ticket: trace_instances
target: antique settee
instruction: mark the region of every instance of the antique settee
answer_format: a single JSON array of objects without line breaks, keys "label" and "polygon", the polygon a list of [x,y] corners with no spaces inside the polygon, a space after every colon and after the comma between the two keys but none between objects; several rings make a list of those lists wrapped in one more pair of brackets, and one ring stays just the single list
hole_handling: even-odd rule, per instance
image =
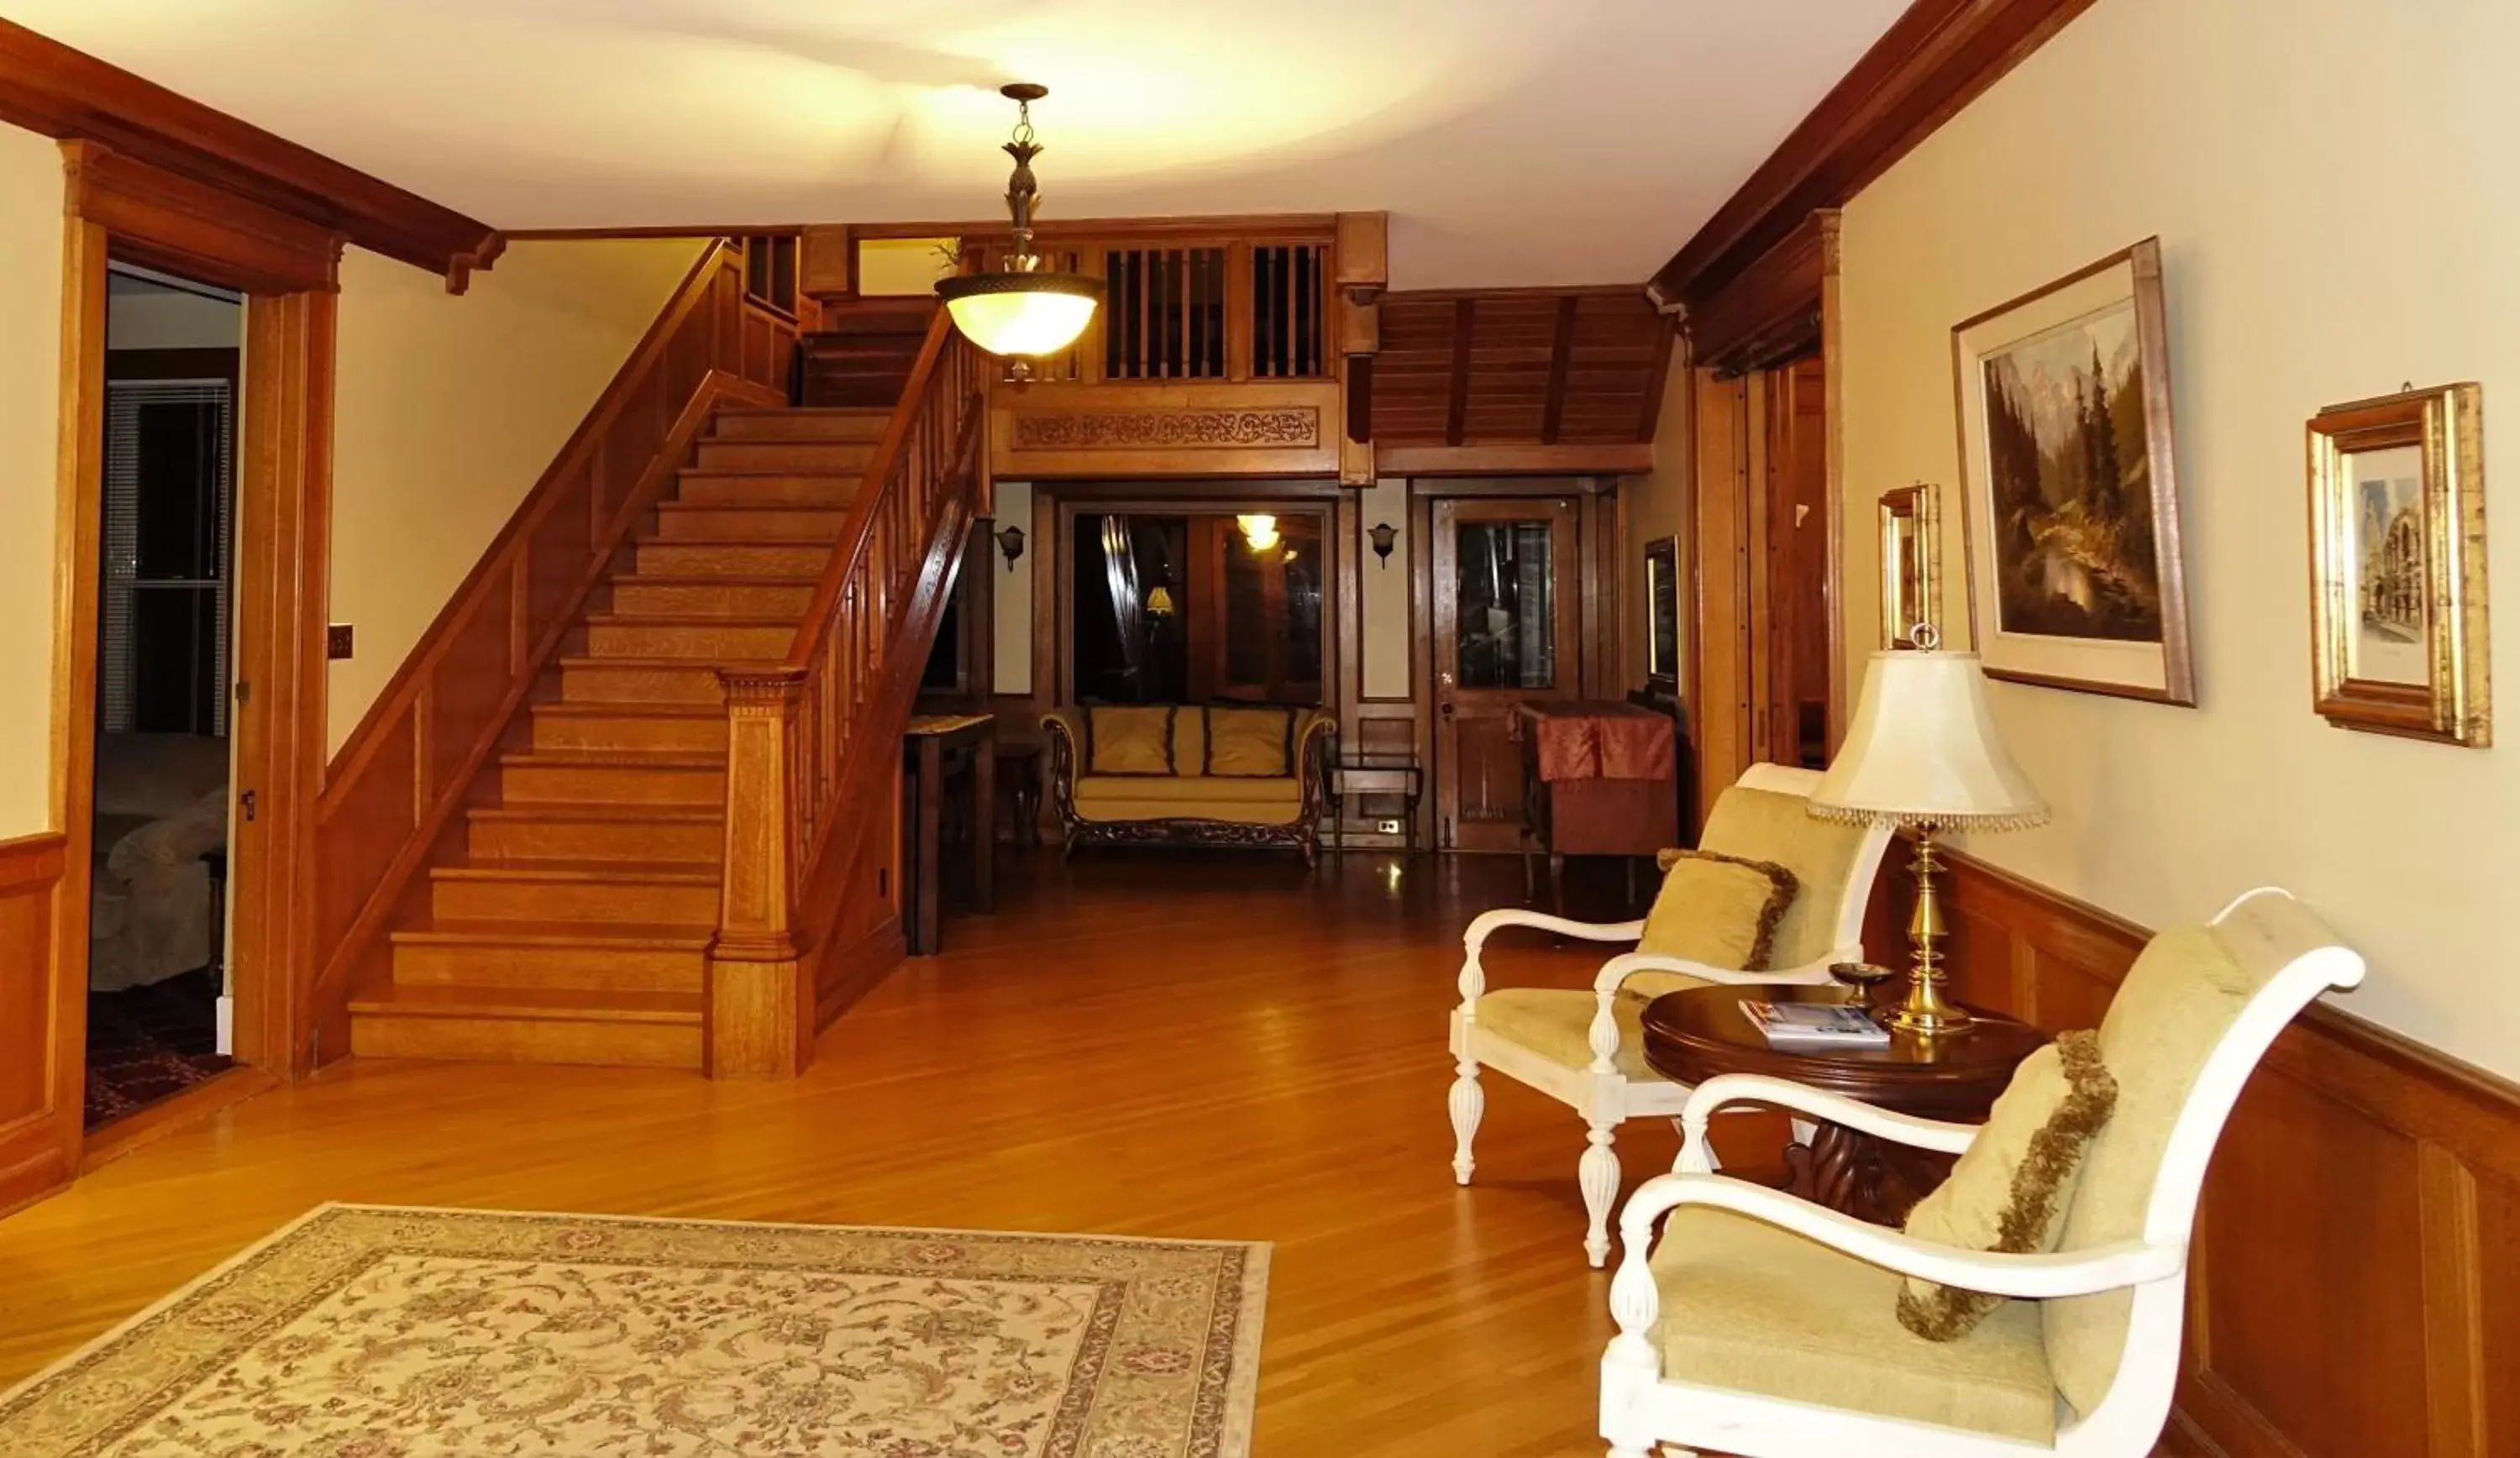
[{"label": "antique settee", "polygon": [[1049,749],[1050,797],[1070,852],[1082,845],[1175,844],[1293,849],[1312,862],[1323,813],[1335,717],[1314,708],[1244,705],[1099,705],[1054,712],[1043,719]]}]

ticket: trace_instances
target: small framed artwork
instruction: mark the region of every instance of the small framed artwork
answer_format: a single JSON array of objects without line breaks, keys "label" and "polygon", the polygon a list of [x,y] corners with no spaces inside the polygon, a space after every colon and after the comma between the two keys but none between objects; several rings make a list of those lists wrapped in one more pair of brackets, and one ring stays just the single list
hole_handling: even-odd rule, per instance
[{"label": "small framed artwork", "polygon": [[1920,483],[1882,494],[1878,506],[1881,585],[1880,629],[1883,648],[1918,648],[1916,630],[1921,626],[1932,627],[1939,641],[1941,530],[1936,487]]},{"label": "small framed artwork", "polygon": [[1649,684],[1668,691],[1677,691],[1681,641],[1678,537],[1668,537],[1648,543],[1645,549],[1645,583],[1648,614],[1647,676]]},{"label": "small framed artwork", "polygon": [[2308,473],[2313,529],[2314,687],[2316,710],[2336,726],[2483,747],[2491,743],[2490,685],[2481,388],[2472,382],[2326,407],[2308,424]]},{"label": "small framed artwork", "polygon": [[1956,327],[1954,344],[1962,455],[1966,572],[1975,643],[1990,676],[2051,686],[2193,706],[2196,694],[2184,589],[2174,447],[2166,316],[2158,240],[2147,241]]}]

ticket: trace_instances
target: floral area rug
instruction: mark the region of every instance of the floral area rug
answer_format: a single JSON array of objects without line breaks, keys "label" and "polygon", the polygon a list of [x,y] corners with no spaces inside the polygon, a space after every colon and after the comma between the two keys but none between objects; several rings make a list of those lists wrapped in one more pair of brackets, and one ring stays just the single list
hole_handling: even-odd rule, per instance
[{"label": "floral area rug", "polygon": [[316,1210],[0,1399],[0,1455],[13,1458],[395,1458],[505,1455],[602,1458],[1240,1458],[1248,1453],[1269,1249],[1267,1245],[625,1218],[330,1205]]}]

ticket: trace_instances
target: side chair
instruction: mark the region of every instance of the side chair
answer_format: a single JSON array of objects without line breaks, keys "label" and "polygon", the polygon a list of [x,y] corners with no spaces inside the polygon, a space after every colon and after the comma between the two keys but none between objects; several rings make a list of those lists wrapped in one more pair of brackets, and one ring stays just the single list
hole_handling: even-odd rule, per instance
[{"label": "side chair", "polygon": [[1603,1267],[1609,1252],[1608,1221],[1622,1180],[1613,1130],[1628,1118],[1678,1118],[1689,1089],[1661,1078],[1642,1062],[1641,1019],[1647,1002],[1668,992],[1710,984],[1824,984],[1830,963],[1862,956],[1862,921],[1891,831],[1817,818],[1808,814],[1808,798],[1822,776],[1816,771],[1759,763],[1717,798],[1700,840],[1704,850],[1783,865],[1794,873],[1800,889],[1777,925],[1770,969],[1721,968],[1678,957],[1632,950],[1608,958],[1591,991],[1489,987],[1481,955],[1490,937],[1506,927],[1531,928],[1595,942],[1637,944],[1645,921],[1590,924],[1515,906],[1488,910],[1469,923],[1449,1044],[1457,1065],[1448,1104],[1457,1144],[1453,1167],[1458,1183],[1469,1184],[1474,1169],[1472,1143],[1486,1105],[1480,1071],[1489,1067],[1575,1109],[1586,1122],[1588,1144],[1579,1160],[1578,1182],[1589,1218],[1584,1250],[1592,1266]]},{"label": "side chair", "polygon": [[[1744,1458],[2145,1458],[2166,1424],[2178,1372],[2191,1230],[2207,1167],[2237,1095],[2278,1033],[2318,994],[2361,983],[2365,964],[2287,892],[2260,889],[2233,902],[2209,925],[2166,930],[2148,945],[2116,994],[2098,1035],[2100,1058],[2117,1084],[2115,1111],[2086,1149],[2053,1254],[2000,1254],[1944,1245],[1856,1220],[1778,1190],[1714,1173],[1706,1137],[1711,1115],[1731,1104],[1758,1104],[1955,1156],[1972,1145],[1978,1127],[1911,1118],[1783,1080],[1731,1075],[1707,1081],[1687,1102],[1679,1171],[1642,1184],[1621,1214],[1625,1254],[1609,1299],[1619,1332],[1603,1355],[1599,1428],[1613,1458],[1713,1451]],[[1894,1314],[1904,1278],[2011,1298],[1957,1341],[1931,1342],[1910,1334]]]}]

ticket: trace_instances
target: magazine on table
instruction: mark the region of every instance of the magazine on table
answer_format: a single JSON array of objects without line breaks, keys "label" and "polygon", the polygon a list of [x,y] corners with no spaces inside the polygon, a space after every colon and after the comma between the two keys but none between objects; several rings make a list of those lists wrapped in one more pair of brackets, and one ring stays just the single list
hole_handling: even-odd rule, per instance
[{"label": "magazine on table", "polygon": [[1861,1006],[1819,1003],[1781,1003],[1745,999],[1738,1003],[1743,1014],[1773,1044],[1808,1046],[1880,1047],[1889,1045],[1890,1035]]}]

